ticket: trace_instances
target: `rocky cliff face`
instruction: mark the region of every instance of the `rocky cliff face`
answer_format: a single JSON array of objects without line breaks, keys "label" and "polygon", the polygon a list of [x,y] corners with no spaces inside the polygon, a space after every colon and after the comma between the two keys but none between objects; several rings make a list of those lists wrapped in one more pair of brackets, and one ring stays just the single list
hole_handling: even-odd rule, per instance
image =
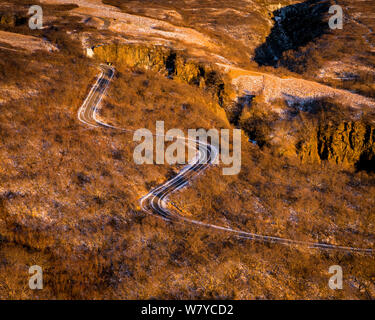
[{"label": "rocky cliff face", "polygon": [[349,166],[355,165],[358,169],[371,171],[375,171],[375,126],[360,121],[344,121],[338,124],[334,123],[320,124],[314,131],[309,141],[303,143],[299,151],[301,158],[305,161],[315,161],[328,160],[328,161]]},{"label": "rocky cliff face", "polygon": [[184,55],[182,51],[176,51],[172,49],[161,46],[153,46],[126,44],[111,44],[94,48],[94,53],[96,57],[102,61],[111,62],[118,66],[137,67],[148,69],[161,73],[169,77],[189,84],[198,86],[210,92],[216,96],[218,102],[222,107],[228,101],[231,88],[230,82],[225,79],[212,65],[198,62],[188,58]]}]

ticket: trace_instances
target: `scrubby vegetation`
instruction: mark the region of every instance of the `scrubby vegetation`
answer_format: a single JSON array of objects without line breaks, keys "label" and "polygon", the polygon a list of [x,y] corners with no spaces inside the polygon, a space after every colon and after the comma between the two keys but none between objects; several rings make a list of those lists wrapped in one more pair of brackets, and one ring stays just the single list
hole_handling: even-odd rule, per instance
[{"label": "scrubby vegetation", "polygon": [[[375,165],[374,114],[373,110],[363,108],[360,112],[349,107],[328,99],[289,103],[289,105],[284,101],[274,101],[270,104],[265,102],[263,96],[259,95],[244,103],[243,100],[235,113],[236,125],[245,131],[248,137],[262,147],[270,148],[281,156],[296,156],[304,162],[317,162],[326,161],[361,170],[373,171]],[[278,104],[283,111],[282,115],[274,111]]]},{"label": "scrubby vegetation", "polygon": [[[372,31],[375,26],[370,13],[373,9],[373,3],[369,1],[330,1],[326,0],[322,1],[310,0],[288,6],[273,12],[274,25],[264,43],[255,50],[254,60],[260,65],[270,65],[281,69],[285,69],[300,74],[305,78],[314,79],[335,87],[350,90],[369,97],[375,97],[374,82],[374,73],[375,59],[373,50],[375,45]],[[329,30],[328,25],[328,7],[333,4],[339,4],[343,9],[343,29]],[[334,63],[334,67],[329,64]]]},{"label": "scrubby vegetation", "polygon": [[211,93],[217,99],[218,103],[222,106],[229,103],[231,92],[231,85],[228,79],[216,70],[214,66],[189,59],[183,52],[179,52],[166,47],[156,46],[113,44],[96,47],[94,50],[96,56],[101,61],[114,63],[118,66],[146,68],[160,73],[173,79],[176,79],[188,84],[198,86]]},{"label": "scrubby vegetation", "polygon": [[[77,119],[77,111],[88,92],[98,71],[94,60],[86,58],[78,37],[67,33],[70,29],[91,30],[76,18],[65,15],[67,11],[51,7],[51,12],[66,17],[52,27],[34,32],[34,36],[45,37],[60,48],[56,53],[13,51],[0,50],[0,88],[8,93],[0,105],[0,299],[107,299],[120,298],[200,299],[204,298],[255,299],[337,298],[370,299],[375,297],[375,257],[341,252],[327,252],[301,247],[285,247],[278,244],[260,243],[238,239],[229,234],[183,224],[168,223],[143,213],[137,205],[140,197],[178,171],[180,167],[135,165],[132,156],[134,146],[131,133],[85,127]],[[302,163],[297,157],[280,157],[280,153],[267,138],[275,120],[272,113],[267,111],[261,96],[245,99],[247,103],[235,106],[233,124],[240,125],[251,138],[265,141],[261,148],[243,139],[242,171],[238,176],[223,177],[219,167],[214,167],[180,193],[174,195],[173,200],[187,214],[200,220],[248,231],[297,239],[363,247],[373,247],[375,234],[374,215],[375,182],[373,173],[324,161]],[[165,120],[166,127],[191,128],[232,128],[222,108],[219,91],[227,81],[211,66],[169,49],[128,46],[114,51],[122,53],[109,59],[116,64],[116,75],[100,111],[100,116],[108,122],[131,129],[148,128],[152,130],[156,120]],[[301,111],[290,126],[306,134],[308,125],[313,129],[331,125],[321,141],[331,142],[342,124],[337,116],[331,124],[324,104],[316,115]],[[344,269],[344,290],[332,292],[328,286],[328,267],[339,263]],[[44,290],[34,292],[28,288],[28,267],[36,264],[42,266],[44,273]],[[355,150],[356,158],[371,149],[367,147]],[[10,30],[21,33],[29,33],[19,25]],[[357,129],[362,138],[362,121]]]},{"label": "scrubby vegetation", "polygon": [[[269,36],[267,37],[266,42],[256,49],[254,59],[258,64],[276,66],[280,64],[284,66],[285,62],[279,60],[285,51],[292,50],[296,51],[301,47],[305,46],[315,39],[320,37],[329,30],[327,19],[328,11],[331,4],[330,0],[319,1],[315,0],[307,0],[307,1],[284,7],[273,12],[274,25]],[[295,63],[291,65],[301,65]]]},{"label": "scrubby vegetation", "polygon": [[[30,99],[27,110],[8,106],[9,114],[16,127],[2,126],[2,138],[8,154],[3,154],[1,228],[2,242],[0,254],[4,262],[1,267],[1,297],[8,298],[229,298],[243,299],[256,298],[356,297],[364,298],[373,296],[373,258],[348,254],[322,252],[253,243],[208,230],[169,224],[140,212],[137,206],[137,198],[169,176],[168,166],[135,166],[132,159],[131,135],[101,130],[88,130],[76,121],[76,111],[86,92],[78,85],[71,85],[76,81],[88,88],[96,70],[89,66],[90,74],[83,75],[83,70],[66,60],[61,62],[59,75],[53,79],[57,66],[45,74],[51,77],[46,90],[56,90],[56,82],[64,86],[50,95],[40,95],[43,100]],[[183,192],[174,201],[202,220],[214,220],[252,231],[285,235],[282,230],[288,230],[288,236],[292,237],[366,246],[363,240],[373,233],[371,209],[372,177],[353,172],[337,171],[336,167],[307,165],[303,167],[281,159],[271,152],[246,145],[242,172],[239,178],[217,179],[218,170],[214,169],[192,185],[193,195]],[[150,124],[159,117],[166,120],[173,108],[172,126],[179,121],[179,127],[204,126],[228,126],[219,118],[214,125],[216,100],[197,87],[193,90],[189,85],[137,69],[120,68],[100,116],[112,118],[125,127],[147,126],[142,113],[148,114]],[[333,294],[327,287],[328,267],[338,261],[348,272],[348,284],[344,291]],[[45,272],[45,290],[35,293],[27,289],[27,265],[41,264]],[[324,240],[333,234],[328,227],[332,218],[338,226],[334,239]],[[22,157],[14,168],[9,161],[13,157],[18,158],[21,144]],[[294,204],[292,212],[282,206],[283,201]],[[65,94],[68,89],[72,98]],[[348,188],[344,195],[338,194]],[[10,123],[4,118],[1,123]],[[74,68],[73,73],[66,66]]]},{"label": "scrubby vegetation", "polygon": [[373,121],[373,115],[367,114],[362,114],[361,118],[356,120],[352,120],[344,106],[340,106],[324,101],[314,103],[312,107],[318,114],[309,121],[317,126],[310,125],[311,131],[304,129],[306,139],[306,132],[310,132],[307,141],[301,142],[301,157],[306,160],[326,160],[348,166],[354,166],[358,169],[363,169],[371,171],[375,168],[375,138],[374,133],[375,127]]}]

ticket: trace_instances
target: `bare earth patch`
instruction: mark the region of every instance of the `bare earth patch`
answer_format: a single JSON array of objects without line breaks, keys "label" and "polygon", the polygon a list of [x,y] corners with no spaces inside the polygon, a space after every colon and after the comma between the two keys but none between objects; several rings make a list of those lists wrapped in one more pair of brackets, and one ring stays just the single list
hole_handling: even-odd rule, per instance
[{"label": "bare earth patch", "polygon": [[[73,12],[88,17],[93,17],[109,19],[110,23],[109,30],[135,36],[148,37],[153,36],[162,37],[170,39],[182,41],[191,45],[208,48],[216,48],[216,44],[214,44],[210,38],[190,28],[178,27],[166,22],[155,19],[124,13],[112,6],[104,5],[100,0],[80,0],[75,2],[80,7],[71,11]],[[65,4],[72,3],[68,0],[56,0],[52,1],[48,0],[42,0],[41,3]]]},{"label": "bare earth patch", "polygon": [[0,31],[0,42],[5,43],[14,47],[23,49],[31,52],[39,50],[45,50],[50,52],[58,50],[56,47],[46,41],[36,37],[24,35],[16,33],[8,32],[4,31]]}]

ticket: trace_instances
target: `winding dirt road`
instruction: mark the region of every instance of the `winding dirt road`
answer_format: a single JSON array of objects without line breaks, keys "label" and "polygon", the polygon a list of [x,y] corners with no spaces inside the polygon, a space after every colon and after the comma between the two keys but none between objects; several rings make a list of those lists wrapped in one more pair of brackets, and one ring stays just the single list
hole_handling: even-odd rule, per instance
[{"label": "winding dirt road", "polygon": [[[329,250],[335,250],[362,253],[373,254],[375,250],[371,249],[331,245],[331,244],[308,242],[246,232],[216,225],[201,222],[193,219],[189,219],[179,214],[180,210],[168,201],[169,196],[173,193],[185,187],[195,178],[210,166],[216,159],[218,155],[218,151],[215,147],[197,140],[192,141],[184,138],[185,143],[192,142],[197,146],[197,154],[177,175],[160,186],[152,190],[146,195],[140,199],[140,204],[143,211],[149,214],[157,216],[165,220],[180,223],[188,223],[197,225],[203,227],[229,232],[239,238],[254,240],[262,242],[277,243],[290,246],[303,246],[311,248]],[[129,132],[135,131],[109,125],[99,120],[97,116],[97,112],[101,102],[106,93],[110,83],[115,73],[115,69],[107,65],[100,65],[101,71],[96,82],[91,89],[87,97],[78,111],[78,119],[83,123],[92,127],[101,127]],[[168,209],[168,203],[176,209],[172,211]]]}]

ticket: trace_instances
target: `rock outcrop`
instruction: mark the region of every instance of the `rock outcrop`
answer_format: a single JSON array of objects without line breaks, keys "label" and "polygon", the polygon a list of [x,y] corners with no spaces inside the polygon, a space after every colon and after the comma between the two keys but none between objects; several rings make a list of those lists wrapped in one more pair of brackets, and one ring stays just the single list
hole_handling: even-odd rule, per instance
[{"label": "rock outcrop", "polygon": [[223,106],[229,98],[231,86],[230,82],[225,80],[223,76],[212,65],[193,60],[186,57],[182,51],[178,51],[162,46],[149,46],[138,44],[112,44],[100,46],[94,48],[94,54],[99,60],[116,64],[116,66],[137,67],[155,71],[169,77],[189,84],[198,86],[212,93],[216,97],[219,104]]},{"label": "rock outcrop", "polygon": [[299,153],[301,157],[304,161],[317,161],[326,160],[347,166],[355,166],[361,170],[375,171],[375,126],[359,120],[357,121],[344,121],[340,123],[328,123],[319,125],[313,132],[309,141],[302,144]]}]

